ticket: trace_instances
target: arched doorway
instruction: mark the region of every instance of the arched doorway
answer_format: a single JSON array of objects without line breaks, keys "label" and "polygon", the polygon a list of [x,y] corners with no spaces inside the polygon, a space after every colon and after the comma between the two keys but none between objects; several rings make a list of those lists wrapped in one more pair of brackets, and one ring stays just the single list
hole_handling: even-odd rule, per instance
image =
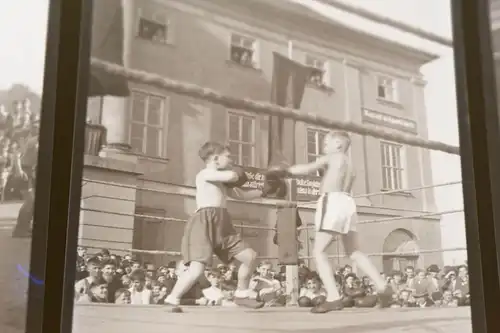
[{"label": "arched doorway", "polygon": [[389,274],[394,271],[404,271],[405,267],[411,266],[416,267],[419,257],[419,250],[420,250],[415,237],[411,232],[405,229],[396,229],[389,234],[384,241],[383,250],[385,254],[383,257],[383,269],[384,273]]}]

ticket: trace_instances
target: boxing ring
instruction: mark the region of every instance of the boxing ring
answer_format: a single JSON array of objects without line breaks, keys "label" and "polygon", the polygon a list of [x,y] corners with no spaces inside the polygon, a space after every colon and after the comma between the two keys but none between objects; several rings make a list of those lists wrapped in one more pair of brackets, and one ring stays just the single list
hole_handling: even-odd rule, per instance
[{"label": "boxing ring", "polygon": [[[306,310],[294,307],[276,308],[266,308],[256,311],[240,309],[194,307],[186,309],[184,314],[171,314],[162,306],[75,305],[74,332],[78,333],[119,331],[126,333],[141,330],[149,332],[182,332],[188,329],[191,333],[220,332],[253,332],[257,330],[267,332],[384,332],[388,333],[399,332],[421,333],[426,332],[444,332],[471,333],[470,308],[389,309],[385,310],[369,309],[353,309],[321,316],[313,316]],[[215,91],[192,84],[175,81],[150,73],[125,68],[108,62],[92,59],[92,66],[107,72],[124,77],[129,80],[165,89],[174,93],[201,99],[230,108],[251,110],[258,114],[281,116],[330,129],[340,129],[359,134],[417,147],[458,155],[460,149],[446,144],[388,130],[382,128],[345,121],[336,121],[263,102],[226,96]],[[444,215],[462,213],[462,208],[438,212],[421,211],[403,215],[370,219],[361,219],[358,224],[363,225],[392,222],[411,219],[437,218]],[[80,211],[131,217],[138,223],[142,220],[180,224],[186,223],[186,219],[88,208],[83,205]],[[442,253],[452,251],[466,251],[465,247],[431,249],[433,248],[418,249],[418,253],[412,252],[378,252],[366,253],[372,257],[382,257],[387,255],[412,256],[433,253]],[[433,189],[439,187],[461,185],[460,181],[441,184],[429,185],[412,188],[354,195],[358,199],[384,195]],[[176,195],[171,192],[138,186],[85,178],[84,184],[94,183],[108,186],[161,194]],[[180,258],[180,252],[176,251],[139,249],[131,248],[109,248],[109,250],[136,254],[165,255]],[[277,228],[269,226],[240,225],[236,228],[275,232]],[[313,202],[294,202],[299,210],[312,207]],[[286,288],[294,299],[298,293],[298,288]],[[298,232],[314,229],[310,224],[297,228]],[[276,261],[276,257],[262,255],[257,259]],[[337,252],[331,259],[342,258],[346,255]],[[311,255],[299,255],[300,260],[310,260]],[[287,275],[287,284],[296,285],[297,281],[288,281]],[[277,203],[276,210],[281,206]]]}]

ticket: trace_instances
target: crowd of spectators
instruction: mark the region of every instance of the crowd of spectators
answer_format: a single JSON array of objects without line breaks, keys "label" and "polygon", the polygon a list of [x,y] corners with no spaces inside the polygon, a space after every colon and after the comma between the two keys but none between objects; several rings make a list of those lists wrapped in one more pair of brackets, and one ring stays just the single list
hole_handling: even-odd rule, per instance
[{"label": "crowd of spectators", "polygon": [[[75,302],[80,303],[109,303],[143,305],[148,304],[163,304],[165,298],[171,291],[178,277],[187,269],[182,262],[169,262],[166,266],[156,267],[150,263],[141,263],[132,255],[117,256],[105,249],[90,257],[84,247],[78,247],[78,253],[75,292]],[[470,304],[468,272],[466,265],[456,267],[446,266],[441,269],[436,265],[431,265],[425,270],[408,267],[402,272],[396,271],[384,276],[393,291],[392,307],[449,307],[466,306]],[[233,263],[206,269],[204,275],[181,300],[181,305],[216,306],[234,306],[232,299],[237,280],[237,268]],[[257,297],[269,307],[285,306],[290,300],[290,296],[286,294],[286,281],[285,266],[274,270],[271,262],[261,262],[252,277],[251,287]],[[344,307],[377,307],[377,296],[374,287],[369,278],[356,275],[349,265],[336,270],[335,274]],[[300,292],[298,301],[300,307],[311,307],[325,300],[326,294],[322,287],[321,281],[317,274],[301,264],[299,268]]]},{"label": "crowd of spectators", "polygon": [[32,138],[38,136],[39,124],[39,114],[32,112],[30,99],[26,99],[21,101],[16,101],[10,106],[0,104],[0,201],[12,201],[23,200],[24,196],[23,192],[28,189],[29,185],[28,177],[22,167],[21,162],[21,158],[25,144]]}]

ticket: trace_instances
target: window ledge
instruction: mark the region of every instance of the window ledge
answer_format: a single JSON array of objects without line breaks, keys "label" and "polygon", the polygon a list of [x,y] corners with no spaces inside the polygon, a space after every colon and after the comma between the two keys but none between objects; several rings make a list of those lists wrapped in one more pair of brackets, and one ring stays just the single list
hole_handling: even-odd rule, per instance
[{"label": "window ledge", "polygon": [[228,59],[227,61],[226,59],[226,64],[230,67],[239,68],[243,70],[246,70],[257,73],[262,73],[262,71],[260,68],[248,65],[244,65],[232,60]]},{"label": "window ledge", "polygon": [[133,155],[137,156],[140,160],[149,161],[163,164],[167,164],[170,160],[168,158],[160,157],[155,157],[146,155],[139,153],[133,153]]},{"label": "window ledge", "polygon": [[[385,195],[394,196],[410,197],[413,198],[415,197],[412,192],[406,191],[396,192],[392,192],[390,191],[394,191],[392,190],[386,189],[382,189],[379,191]],[[386,192],[390,192],[390,193],[384,193]]]},{"label": "window ledge", "polygon": [[173,41],[169,40],[168,40],[165,42],[159,42],[148,39],[146,39],[136,35],[135,38],[137,40],[143,43],[153,45],[151,46],[168,47],[174,47],[175,45]]},{"label": "window ledge", "polygon": [[307,82],[307,87],[331,94],[335,92],[335,90],[331,87],[324,84],[319,85],[311,82]]},{"label": "window ledge", "polygon": [[404,109],[403,105],[399,102],[393,101],[386,99],[378,97],[377,100],[378,103],[394,108],[400,109]]}]

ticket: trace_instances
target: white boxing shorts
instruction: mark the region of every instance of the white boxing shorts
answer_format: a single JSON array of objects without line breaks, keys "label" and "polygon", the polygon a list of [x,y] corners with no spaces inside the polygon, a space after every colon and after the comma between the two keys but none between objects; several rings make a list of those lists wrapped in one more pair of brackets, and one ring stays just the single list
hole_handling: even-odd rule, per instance
[{"label": "white boxing shorts", "polygon": [[323,193],[320,197],[317,203],[315,219],[315,225],[316,231],[336,232],[337,233],[346,234],[352,231],[356,231],[357,213],[355,200],[348,194],[343,192],[332,192],[328,193]]}]

